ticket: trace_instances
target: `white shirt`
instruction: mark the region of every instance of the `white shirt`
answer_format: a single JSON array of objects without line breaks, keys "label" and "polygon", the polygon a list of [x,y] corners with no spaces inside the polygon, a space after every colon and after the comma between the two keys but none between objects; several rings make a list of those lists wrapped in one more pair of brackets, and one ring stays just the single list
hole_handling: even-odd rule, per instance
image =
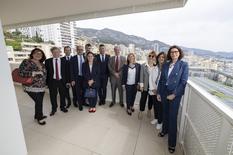
[{"label": "white shirt", "polygon": [[136,72],[136,67],[132,68],[128,67],[128,72],[127,81],[127,85],[134,85],[135,84]]},{"label": "white shirt", "polygon": [[154,67],[148,67],[149,75],[149,94],[151,95],[155,95],[152,90],[157,90],[156,80],[158,75],[159,77],[158,72],[158,67],[156,66],[152,66]]},{"label": "white shirt", "polygon": [[173,63],[171,64],[170,64],[168,72],[168,77],[169,77],[173,69],[175,64]]},{"label": "white shirt", "polygon": [[104,62],[105,60],[105,54],[101,55],[103,54],[100,54],[100,58],[101,62]]},{"label": "white shirt", "polygon": [[59,80],[62,79],[61,72],[61,60],[62,59],[58,58],[53,58],[53,66],[54,72],[53,79],[56,79],[56,59],[57,59],[58,69],[58,71],[59,75],[58,73],[59,77]]},{"label": "white shirt", "polygon": [[70,60],[71,58],[71,56],[66,56],[66,60]]},{"label": "white shirt", "polygon": [[90,71],[90,73],[92,73],[92,69],[93,65],[89,65]]}]

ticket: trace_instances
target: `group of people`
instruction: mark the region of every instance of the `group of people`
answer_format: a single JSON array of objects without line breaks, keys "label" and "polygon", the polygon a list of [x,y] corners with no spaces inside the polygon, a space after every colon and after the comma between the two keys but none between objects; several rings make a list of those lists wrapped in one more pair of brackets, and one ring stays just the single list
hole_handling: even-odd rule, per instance
[{"label": "group of people", "polygon": [[84,47],[80,45],[76,47],[77,55],[71,56],[71,48],[68,46],[64,47],[65,56],[61,57],[61,50],[57,47],[51,48],[52,58],[46,59],[44,52],[38,48],[32,49],[29,59],[24,60],[19,67],[19,74],[23,77],[33,77],[32,83],[28,85],[23,85],[25,92],[35,101],[35,112],[34,119],[41,125],[46,125],[44,119],[48,117],[43,114],[43,99],[46,87],[49,88],[50,101],[52,106],[50,117],[56,114],[58,106],[57,101],[57,95],[59,92],[60,100],[60,110],[66,114],[71,104],[70,88],[72,91],[72,99],[74,107],[78,107],[81,112],[84,106],[89,107],[89,112],[92,113],[96,112],[97,99],[100,106],[106,104],[106,98],[108,78],[110,78],[112,96],[112,100],[108,107],[113,107],[116,103],[116,91],[118,88],[120,106],[124,108],[123,95],[125,89],[126,97],[126,111],[129,116],[135,111],[134,104],[137,92],[140,91],[141,95],[139,106],[138,118],[142,119],[148,97],[148,107],[147,116],[151,118],[153,107],[154,114],[154,118],[150,123],[157,124],[156,127],[160,131],[158,136],[163,137],[168,133],[168,149],[170,153],[175,152],[177,128],[177,118],[180,102],[184,92],[186,83],[188,79],[188,64],[182,60],[183,56],[183,52],[181,48],[177,46],[171,46],[167,53],[160,52],[157,56],[155,50],[149,53],[146,63],[142,64],[137,64],[135,54],[130,52],[126,58],[121,55],[120,47],[115,45],[114,50],[115,55],[111,57],[105,53],[106,49],[104,44],[99,45],[99,54],[94,54],[91,50],[91,44],[86,44],[84,53]]}]

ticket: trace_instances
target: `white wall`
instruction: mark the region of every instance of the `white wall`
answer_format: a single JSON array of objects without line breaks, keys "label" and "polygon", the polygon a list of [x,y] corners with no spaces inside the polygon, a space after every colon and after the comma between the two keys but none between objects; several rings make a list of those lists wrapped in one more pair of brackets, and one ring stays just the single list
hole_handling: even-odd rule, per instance
[{"label": "white wall", "polygon": [[19,111],[14,88],[11,76],[10,67],[8,61],[7,53],[2,30],[1,19],[0,22],[0,64],[1,68],[0,79],[0,129],[0,155],[26,155],[27,153],[22,127]]}]

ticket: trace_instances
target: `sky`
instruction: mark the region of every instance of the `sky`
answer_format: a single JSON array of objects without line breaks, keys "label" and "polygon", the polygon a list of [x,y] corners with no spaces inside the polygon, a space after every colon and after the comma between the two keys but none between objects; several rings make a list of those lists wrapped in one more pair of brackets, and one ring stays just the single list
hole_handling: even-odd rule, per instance
[{"label": "sky", "polygon": [[125,15],[100,18],[87,20],[77,21],[78,27],[85,28],[91,28],[98,29],[109,28],[115,30],[120,31],[127,34],[139,36],[145,38],[149,40],[158,40],[166,43],[172,45],[174,44],[192,48],[198,48],[215,51],[220,51],[233,52],[233,0],[188,0],[187,4],[182,8],[171,9]]}]

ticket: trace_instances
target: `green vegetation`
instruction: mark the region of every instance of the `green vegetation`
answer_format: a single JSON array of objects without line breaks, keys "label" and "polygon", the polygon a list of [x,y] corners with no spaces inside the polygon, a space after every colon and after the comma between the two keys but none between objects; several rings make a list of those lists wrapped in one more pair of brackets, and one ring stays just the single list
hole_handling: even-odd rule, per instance
[{"label": "green vegetation", "polygon": [[209,93],[220,98],[221,99],[233,99],[233,97],[232,96],[228,96],[221,92],[214,90],[210,91],[209,92]]},{"label": "green vegetation", "polygon": [[36,36],[35,36],[31,38],[30,38],[27,36],[22,35],[22,33],[16,29],[17,30],[13,32],[5,31],[4,30],[5,41],[7,46],[12,46],[15,51],[19,51],[23,49],[22,48],[21,43],[23,42],[27,42],[40,43],[44,42],[42,38],[39,36],[37,32],[36,31]]}]

